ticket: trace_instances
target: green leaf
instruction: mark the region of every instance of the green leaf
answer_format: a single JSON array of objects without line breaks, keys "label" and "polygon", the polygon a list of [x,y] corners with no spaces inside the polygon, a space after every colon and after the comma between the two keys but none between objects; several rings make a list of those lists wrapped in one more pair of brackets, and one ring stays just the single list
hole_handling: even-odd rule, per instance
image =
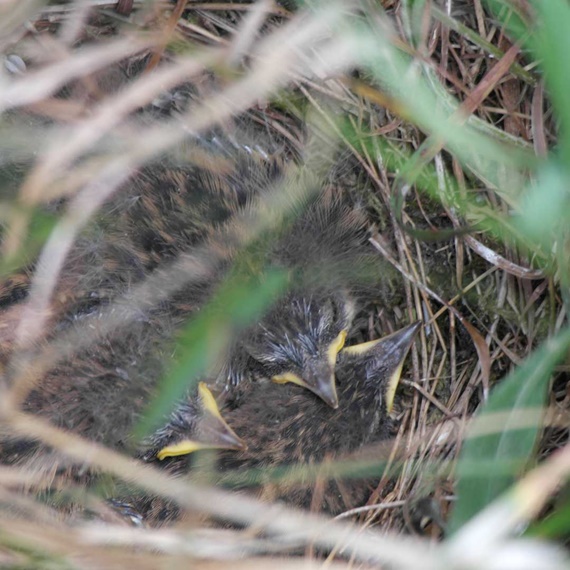
[{"label": "green leaf", "polygon": [[[564,355],[570,345],[570,329],[566,329],[546,342],[517,369],[512,373],[493,390],[488,401],[481,410],[470,428],[460,456],[457,468],[457,491],[458,499],[451,518],[450,531],[454,532],[507,489],[527,467],[533,451],[542,417],[540,412],[545,400],[549,379],[554,367]],[[479,463],[485,463],[494,467],[484,470],[472,468]]]}]

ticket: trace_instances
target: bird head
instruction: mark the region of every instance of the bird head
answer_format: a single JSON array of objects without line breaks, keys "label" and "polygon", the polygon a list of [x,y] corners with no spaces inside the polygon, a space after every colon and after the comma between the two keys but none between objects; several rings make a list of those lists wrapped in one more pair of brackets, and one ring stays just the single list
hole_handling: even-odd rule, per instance
[{"label": "bird head", "polygon": [[[339,369],[345,370],[351,370],[355,377],[360,378],[364,384],[382,388],[386,411],[391,412],[393,405],[396,389],[400,380],[403,364],[418,331],[421,327],[421,322],[418,321],[380,339],[344,348],[339,361]],[[382,383],[378,384],[378,378],[384,379]]]},{"label": "bird head", "polygon": [[310,390],[333,408],[339,407],[334,372],[338,354],[343,346],[354,315],[354,305],[348,294],[341,292],[335,294],[316,290],[309,293],[301,294],[293,293],[281,300],[252,332],[244,343],[246,349],[250,356],[262,366],[266,374],[276,383],[294,383]]},{"label": "bird head", "polygon": [[219,449],[242,450],[246,448],[245,444],[228,425],[222,417],[214,396],[204,382],[200,382],[196,393],[188,398],[174,410],[167,424],[152,435],[148,443],[148,451],[142,456],[146,461],[156,458],[163,461],[165,458],[186,455],[201,449]]}]

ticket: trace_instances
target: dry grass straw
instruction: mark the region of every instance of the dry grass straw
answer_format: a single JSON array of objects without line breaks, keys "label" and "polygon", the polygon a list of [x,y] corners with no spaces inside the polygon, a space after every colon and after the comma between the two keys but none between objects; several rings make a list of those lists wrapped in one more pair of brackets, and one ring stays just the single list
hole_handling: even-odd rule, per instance
[{"label": "dry grass straw", "polygon": [[[519,50],[479,1],[459,5],[451,14],[427,3],[424,13],[409,11],[397,1],[323,4],[312,10],[291,11],[270,2],[232,5],[225,3],[189,3],[190,18],[180,18],[173,5],[134,2],[136,9],[128,18],[113,13],[114,3],[89,1],[38,8],[34,2],[7,2],[0,10],[0,35],[4,56],[19,54],[29,63],[24,74],[4,74],[0,88],[0,109],[5,113],[27,113],[40,142],[33,164],[18,191],[17,204],[4,219],[2,252],[7,263],[25,256],[33,209],[56,199],[67,198],[67,207],[40,251],[28,301],[20,308],[2,312],[2,342],[17,354],[6,366],[15,381],[2,387],[0,416],[5,426],[197,512],[220,516],[266,531],[265,537],[246,532],[176,528],[156,529],[131,528],[122,522],[77,525],[55,510],[13,490],[34,481],[34,475],[12,467],[0,470],[0,561],[4,566],[71,568],[167,567],[192,561],[202,568],[321,568],[321,560],[287,555],[293,548],[329,550],[342,556],[325,564],[332,568],[389,565],[395,568],[562,568],[567,561],[554,547],[512,537],[537,514],[568,475],[568,447],[561,448],[453,537],[442,542],[400,535],[415,499],[432,495],[446,517],[453,489],[454,463],[477,403],[487,398],[492,385],[529,354],[534,344],[561,330],[565,316],[555,279],[533,264],[533,257],[549,258],[541,248],[523,250],[500,223],[496,232],[464,233],[460,229],[518,206],[516,186],[525,178],[514,157],[518,151],[544,156],[555,141],[555,128],[539,78],[523,65]],[[30,350],[49,328],[56,287],[64,261],[77,237],[103,204],[141,164],[178,146],[190,135],[196,135],[294,89],[306,105],[313,123],[313,146],[335,136],[350,151],[369,182],[364,197],[378,227],[370,243],[401,277],[402,292],[395,306],[371,310],[368,327],[371,335],[420,317],[427,323],[413,352],[399,411],[399,432],[383,456],[389,460],[376,497],[377,508],[359,510],[359,525],[258,502],[251,498],[175,481],[158,471],[58,429],[17,409],[39,377],[56,363],[137,317],[137,308],[154,304],[210,270],[221,260],[207,250],[184,256],[128,293],[128,311],[121,299],[95,322],[87,319],[73,335],[59,335],[40,351]],[[431,125],[392,84],[380,91],[363,73],[357,81],[350,72],[372,59],[371,49],[395,49],[413,55],[408,69],[411,83],[420,71],[430,80],[433,99],[451,115],[449,131]],[[89,89],[89,75],[119,61],[150,51],[165,63],[151,74],[143,74],[116,94],[90,104],[53,97],[62,86],[75,79]],[[128,115],[181,83],[207,76],[214,69],[227,78],[220,87],[206,91],[182,115],[143,127],[129,120]],[[465,125],[509,146],[508,158],[496,171],[489,168],[489,156],[477,150],[465,160],[455,153]],[[268,213],[286,208],[277,187],[253,219],[246,218],[234,237],[238,247],[255,238],[272,220]],[[433,168],[431,196],[402,174],[402,165],[411,157],[419,166]],[[567,426],[568,402],[552,392],[548,425]],[[360,12],[377,25],[378,43],[344,23]],[[280,134],[302,148],[297,131],[275,114],[271,124]],[[105,19],[128,22],[117,37],[104,37]],[[458,231],[444,240],[426,241],[423,236],[452,228]],[[450,197],[450,175],[459,197],[469,198],[465,207]],[[100,28],[92,42],[76,47],[77,39]],[[37,117],[57,118],[58,126]]]}]

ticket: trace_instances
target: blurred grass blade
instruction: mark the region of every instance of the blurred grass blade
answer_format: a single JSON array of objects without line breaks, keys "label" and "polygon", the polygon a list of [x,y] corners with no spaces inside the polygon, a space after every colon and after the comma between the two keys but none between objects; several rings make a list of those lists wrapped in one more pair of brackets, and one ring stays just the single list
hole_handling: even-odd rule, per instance
[{"label": "blurred grass blade", "polygon": [[[436,138],[464,164],[468,165],[483,180],[494,187],[500,188],[516,197],[517,183],[511,185],[511,180],[519,180],[516,174],[524,163],[533,163],[529,145],[501,135],[500,139],[490,135],[489,128],[481,129],[473,127],[474,115],[463,117],[459,111],[459,101],[446,93],[446,89],[428,66],[414,66],[411,57],[394,46],[398,42],[393,42],[390,28],[384,29],[376,27],[376,23],[371,19],[369,28],[358,29],[357,38],[360,43],[363,62],[381,90],[390,94],[406,110],[406,114],[420,129]],[[478,124],[487,124],[479,119]]]},{"label": "blurred grass blade", "polygon": [[570,105],[568,105],[568,94],[570,90],[570,73],[568,73],[567,57],[570,52],[570,7],[566,0],[551,0],[547,2],[534,0],[532,4],[539,16],[540,23],[538,33],[533,36],[534,44],[537,56],[542,60],[542,66],[545,75],[547,88],[558,118],[560,122],[559,141],[560,154],[566,165],[570,159]]},{"label": "blurred grass blade", "polygon": [[[24,208],[16,206],[11,202],[0,200],[0,237],[5,238],[4,224],[15,215],[24,212],[31,217],[31,222],[29,230],[25,237],[24,242],[12,256],[0,256],[0,277],[4,276],[21,269],[27,265],[39,252],[51,234],[57,222],[56,217],[52,214],[33,208]],[[0,193],[3,188],[0,179]]]},{"label": "blurred grass blade", "polygon": [[264,273],[261,279],[248,278],[238,273],[227,279],[215,296],[191,321],[178,339],[176,353],[181,356],[161,384],[158,395],[152,403],[144,420],[136,431],[139,436],[151,429],[168,413],[172,406],[198,378],[208,370],[240,330],[261,314],[286,288],[288,281],[288,273],[280,270],[272,270]]},{"label": "blurred grass blade", "polygon": [[565,503],[556,505],[554,512],[543,520],[532,526],[529,530],[527,534],[533,536],[552,539],[561,538],[567,538],[570,534],[570,498],[566,490]]},{"label": "blurred grass blade", "polygon": [[[280,484],[306,486],[313,484],[319,480],[329,480],[362,479],[382,476],[386,469],[387,461],[381,457],[374,460],[343,460],[331,461],[325,460],[320,462],[308,464],[303,463],[283,465],[265,465],[248,469],[230,470],[216,474],[218,484],[222,483],[225,487],[236,488],[267,484]],[[215,474],[209,473],[211,482]]]},{"label": "blurred grass blade", "polygon": [[516,225],[522,233],[535,243],[539,243],[546,249],[552,249],[553,237],[566,229],[568,222],[570,211],[568,200],[569,177],[566,169],[557,161],[552,160],[538,170],[534,184],[530,186],[524,198],[521,202],[521,216],[515,219]]},{"label": "blurred grass blade", "polygon": [[[458,499],[451,518],[449,529],[453,533],[509,487],[526,466],[533,451],[542,415],[539,411],[544,402],[549,379],[553,369],[570,346],[570,329],[566,329],[557,336],[549,340],[530,357],[525,363],[512,373],[496,388],[472,425],[462,450],[457,469],[457,491]],[[497,430],[492,434],[477,436],[478,428],[487,434],[486,425],[490,416],[502,412],[502,419],[497,424]],[[497,468],[474,472],[471,467],[479,462],[491,462]],[[510,465],[510,473],[504,469]]]},{"label": "blurred grass blade", "polygon": [[511,41],[523,42],[529,39],[531,30],[532,20],[529,7],[523,3],[516,0],[485,0],[484,5],[496,22],[500,22],[502,30],[507,34]]}]

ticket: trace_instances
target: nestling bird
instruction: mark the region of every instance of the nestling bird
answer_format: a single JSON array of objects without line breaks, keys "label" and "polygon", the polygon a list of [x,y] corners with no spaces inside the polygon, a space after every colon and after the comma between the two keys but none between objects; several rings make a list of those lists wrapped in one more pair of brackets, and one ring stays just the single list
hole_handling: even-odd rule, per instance
[{"label": "nestling bird", "polygon": [[[370,444],[388,438],[390,430],[389,412],[405,358],[420,327],[420,323],[414,323],[382,339],[345,348],[340,354],[336,370],[338,389],[339,407],[335,410],[307,391],[293,384],[278,386],[271,382],[241,383],[239,388],[245,392],[237,403],[227,402],[223,410],[225,419],[247,445],[247,449],[236,451],[221,451],[218,456],[220,482],[239,488],[255,490],[266,498],[281,499],[294,505],[334,514],[364,503],[370,492],[370,480],[346,480],[334,479],[318,492],[306,469],[323,461],[339,459]],[[184,424],[169,427],[172,439],[163,437],[166,431],[162,430],[153,436],[154,447],[169,450],[174,442],[186,437]],[[188,471],[190,458],[182,456],[167,463],[167,470],[175,474],[182,474]],[[275,481],[275,468],[298,467],[297,474],[301,478],[291,481]],[[181,405],[193,406],[191,401]]]},{"label": "nestling bird", "polygon": [[[175,457],[203,449],[246,449],[247,445],[235,433],[228,425],[221,415],[218,405],[212,393],[205,383],[200,382],[197,389],[186,400],[186,405],[176,408],[172,413],[168,422],[153,435],[145,452],[141,454],[141,458],[148,461],[155,458],[162,460],[168,457]],[[166,440],[170,442],[168,446],[164,446],[159,443]],[[179,437],[182,430],[184,434],[184,438]]]},{"label": "nestling bird", "polygon": [[374,280],[371,276],[378,265],[366,247],[366,220],[362,211],[350,205],[336,189],[328,188],[302,211],[298,216],[266,250],[264,261],[266,267],[285,267],[295,272],[297,279],[289,293],[275,303],[258,322],[247,328],[236,342],[228,360],[228,365],[221,375],[223,382],[230,392],[245,378],[256,376],[268,377],[278,383],[292,382],[310,390],[333,408],[338,406],[335,384],[334,371],[336,359],[351,328],[359,299]]},{"label": "nestling bird", "polygon": [[[231,233],[237,215],[255,207],[255,201],[272,178],[267,172],[274,167],[257,161],[248,153],[235,150],[234,162],[218,171],[212,170],[217,163],[190,166],[156,165],[143,169],[118,194],[102,212],[97,223],[90,227],[71,250],[52,300],[52,334],[85,315],[95,313],[179,256],[199,246],[209,248],[223,259],[209,277],[183,287],[158,307],[145,309],[148,320],[172,319],[181,324],[191,318],[207,304],[241,253],[225,236]],[[351,326],[359,296],[377,277],[369,278],[378,262],[368,249],[366,219],[361,209],[352,205],[339,189],[331,186],[323,188],[320,194],[298,205],[283,226],[265,234],[253,245],[255,264],[247,269],[256,272],[271,268],[283,269],[291,273],[291,291],[245,330],[241,331],[220,365],[216,386],[231,390],[245,378],[270,375],[277,383],[293,382],[311,390],[334,408],[337,404],[334,380],[334,361]],[[11,278],[0,291],[0,299],[20,299],[25,293],[25,280]],[[7,338],[2,351],[6,352],[11,344]],[[4,315],[15,308],[11,305]]]},{"label": "nestling bird", "polygon": [[[253,211],[257,199],[286,178],[288,166],[295,164],[296,148],[267,124],[260,125],[248,115],[232,119],[235,127],[220,127],[188,141],[173,155],[143,166],[109,199],[69,252],[51,301],[47,338],[74,320],[106,306],[185,253],[192,252],[199,246],[208,246],[221,260],[213,276],[187,287],[160,304],[159,312],[180,321],[190,319],[206,305],[241,253],[239,245],[223,237],[224,229],[233,228],[237,215]],[[332,407],[336,407],[333,362],[352,323],[359,296],[359,287],[365,280],[362,269],[373,266],[366,239],[366,217],[338,189],[344,182],[337,177],[319,189],[290,215],[283,225],[257,240],[269,247],[256,247],[261,256],[254,272],[277,266],[293,273],[291,293],[250,328],[242,331],[220,364],[216,385],[232,390],[243,379],[270,374],[278,382],[294,382],[313,391]],[[94,74],[96,98],[114,94],[145,72],[149,58],[136,56]],[[34,268],[32,263],[21,276],[0,283],[0,307],[9,306],[3,315],[12,322],[19,315],[12,305],[22,303]],[[154,104],[138,110],[128,118],[134,128],[157,120],[158,107]],[[76,97],[84,102],[89,98],[83,81],[67,85],[60,95],[65,100]],[[6,361],[12,342],[9,334],[1,336],[0,361]],[[190,104],[197,86],[183,85],[184,106]],[[65,211],[65,199],[49,207],[52,214]],[[164,110],[172,119],[177,112],[168,104]]]},{"label": "nestling bird", "polygon": [[[298,208],[284,226],[275,230],[274,239],[255,245],[263,267],[281,267],[294,274],[291,290],[258,320],[241,332],[225,358],[220,375],[211,381],[224,398],[236,406],[270,379],[309,388],[333,409],[338,403],[333,368],[351,325],[360,294],[366,293],[366,272],[376,262],[366,248],[366,218],[361,210],[352,206],[337,188],[330,187]],[[252,207],[262,181],[269,179],[251,158],[238,156],[229,171],[216,172],[206,167],[146,168],[106,207],[96,225],[90,226],[71,251],[53,299],[53,322],[47,338],[63,330],[69,332],[90,318],[96,321],[109,304],[177,256],[206,243],[232,248],[223,241],[223,227],[233,227],[236,213]],[[55,425],[119,450],[145,457],[156,447],[139,448],[130,433],[147,407],[173,357],[173,340],[185,321],[202,309],[224,277],[236,256],[232,251],[213,278],[190,285],[155,307],[145,307],[134,322],[57,366],[42,378],[22,406],[25,411],[39,415]],[[45,475],[45,486],[68,481],[92,482],[92,472],[43,445],[8,434],[0,434],[0,463],[24,466]],[[220,433],[230,450],[243,444],[230,436],[222,423],[214,441],[198,429],[180,451],[187,452],[196,448],[196,443],[210,447],[220,447]],[[206,427],[196,405],[175,411],[187,431],[194,420]],[[19,304],[26,285],[14,278],[13,298],[8,293],[4,316]],[[168,438],[177,421],[166,421],[161,435]],[[3,361],[10,357],[9,341],[2,345]],[[234,183],[242,169],[250,179]],[[274,384],[275,389],[291,389]]]},{"label": "nestling bird", "polygon": [[[297,294],[293,293],[278,301],[261,322],[257,323],[248,330],[241,345],[250,358],[249,369],[239,371],[241,377],[254,371],[259,375],[269,376],[277,384],[292,383],[308,389],[317,395],[332,408],[338,408],[338,400],[335,378],[335,367],[338,354],[343,347],[354,316],[354,300],[347,291],[336,291],[313,288]],[[237,389],[233,398],[245,395],[244,391]],[[235,369],[229,376],[235,378]]]},{"label": "nestling bird", "polygon": [[[133,454],[144,444],[134,438],[133,431],[143,416],[149,402],[156,393],[158,381],[163,375],[172,353],[169,338],[172,333],[166,320],[160,322],[131,324],[127,333],[115,338],[106,339],[63,362],[44,376],[23,404],[23,410],[47,419],[54,425],[122,452]],[[55,480],[89,483],[93,480],[93,472],[62,454],[42,444],[8,433],[0,433],[0,463],[22,466],[44,477],[44,487],[50,487]],[[171,415],[162,433],[167,434],[181,422],[185,427],[188,437],[192,437],[194,448],[241,449],[246,446],[222,418],[213,395],[205,385],[199,385],[187,400],[186,414],[182,417]]]},{"label": "nestling bird", "polygon": [[[239,247],[229,239],[238,216],[253,211],[257,200],[286,176],[287,161],[275,151],[275,144],[261,136],[262,151],[252,152],[253,145],[238,142],[247,137],[239,131],[231,143],[222,133],[210,134],[187,145],[185,159],[169,159],[144,166],[114,194],[70,250],[51,299],[50,318],[43,342],[103,312],[105,308],[180,257],[201,247],[218,255],[221,260],[209,277],[180,288],[177,293],[159,303],[141,308],[138,320],[49,371],[23,404],[24,410],[42,416],[56,425],[120,450],[134,450],[129,433],[157,389],[157,385],[172,358],[172,340],[187,321],[204,309],[237,261],[244,259]],[[279,227],[269,230],[250,246],[256,260],[252,272],[281,268],[291,274],[291,290],[255,322],[238,334],[220,364],[213,384],[235,402],[254,393],[259,379],[270,378],[279,383],[293,383],[309,389],[334,409],[338,404],[334,374],[336,358],[350,329],[365,277],[361,274],[375,264],[366,246],[366,217],[330,182],[294,210]],[[34,443],[12,438],[0,436],[0,462],[32,464],[51,478],[66,469],[62,456]],[[33,263],[25,272],[0,284],[0,319],[12,331],[28,292]],[[7,364],[12,354],[13,337],[1,332],[0,363]],[[65,207],[64,200],[51,210],[59,214]],[[69,472],[74,478],[77,467],[71,464]]]}]

